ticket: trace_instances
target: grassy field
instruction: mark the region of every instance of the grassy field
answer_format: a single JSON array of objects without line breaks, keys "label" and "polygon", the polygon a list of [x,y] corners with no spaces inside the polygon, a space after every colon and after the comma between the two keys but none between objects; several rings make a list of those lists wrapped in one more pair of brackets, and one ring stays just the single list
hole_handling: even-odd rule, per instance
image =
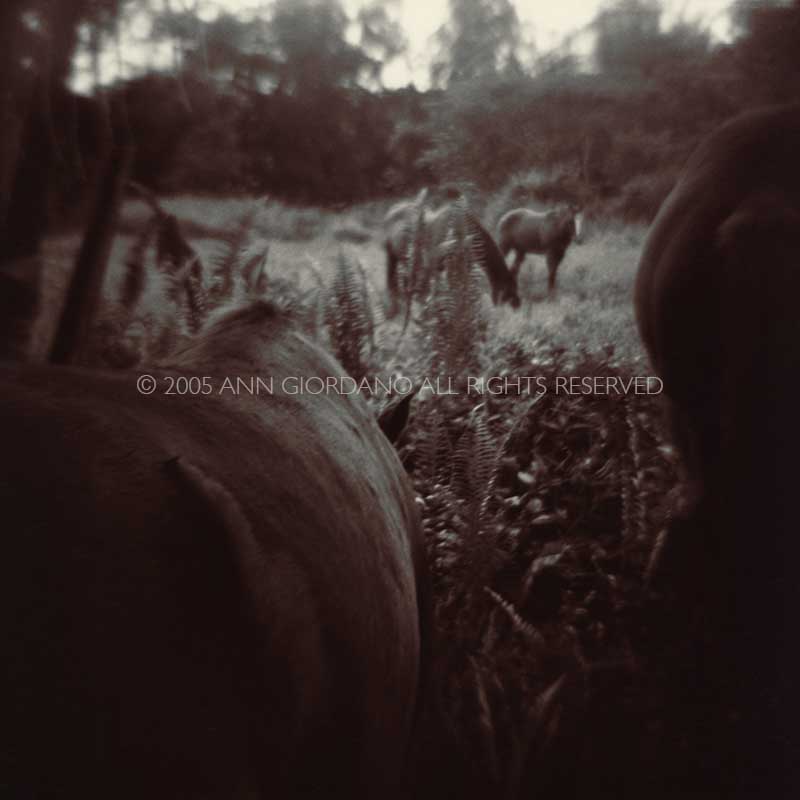
[{"label": "grassy field", "polygon": [[[544,257],[528,255],[518,279],[523,308],[492,307],[487,298],[484,310],[492,329],[491,342],[499,345],[517,343],[534,351],[538,342],[562,351],[613,352],[612,362],[634,374],[647,374],[648,368],[635,325],[632,302],[632,290],[638,256],[646,232],[644,228],[588,222],[582,244],[572,244],[559,270],[557,296],[547,297]],[[255,212],[247,238],[269,244],[267,275],[279,289],[288,285],[302,295],[330,284],[340,255],[362,265],[377,321],[378,358],[396,356],[394,345],[402,326],[399,320],[387,321],[382,314],[385,309],[385,257],[382,238],[382,219],[390,203],[374,203],[338,212],[309,208],[293,208],[264,200],[176,197],[163,200],[163,208],[178,218],[183,234],[207,265],[226,250],[225,237],[248,212]],[[43,309],[33,348],[40,351],[48,339],[63,296],[68,270],[80,243],[76,235],[48,240],[45,250],[46,265]],[[107,309],[112,309],[121,291],[126,259],[153,212],[144,202],[130,199],[124,207],[112,251],[104,289]],[[174,314],[174,307],[167,301],[163,277],[156,268],[152,246],[147,254],[145,287],[137,312],[148,321],[162,321]],[[421,351],[412,329],[403,339],[400,362],[375,364],[380,370],[411,366]]]},{"label": "grassy field", "polygon": [[[528,255],[520,274],[520,295],[524,303],[518,313],[505,306],[490,310],[497,339],[533,343],[541,340],[568,350],[583,348],[594,351],[613,346],[617,361],[640,373],[648,371],[633,317],[632,290],[638,257],[647,230],[641,227],[588,223],[582,244],[572,244],[558,272],[558,295],[547,298],[544,257]],[[298,209],[258,200],[178,197],[165,200],[162,207],[177,216],[184,234],[206,264],[225,247],[224,236],[250,209],[257,209],[249,237],[269,241],[268,273],[272,278],[289,281],[305,291],[317,285],[319,273],[326,282],[332,277],[339,253],[358,260],[364,269],[374,298],[379,306],[385,293],[385,262],[381,222],[389,203],[377,203],[337,212],[314,209]],[[114,241],[104,294],[110,303],[119,295],[127,252],[153,212],[142,202],[133,200],[124,206],[119,234]],[[76,237],[63,237],[47,243],[48,280],[54,283],[52,295],[57,298],[63,288],[63,276],[79,243]],[[164,291],[157,278],[150,276],[142,305],[160,313]],[[386,334],[390,339],[393,323],[388,322]]]},{"label": "grassy field", "polygon": [[[707,779],[689,755],[692,748],[725,750],[726,709],[704,710],[700,734],[687,734],[694,712],[681,691],[692,665],[664,619],[669,616],[643,579],[679,489],[676,459],[662,432],[659,397],[600,393],[561,394],[550,391],[539,396],[504,393],[494,396],[419,394],[399,452],[418,491],[434,580],[438,634],[438,710],[426,735],[426,797],[686,797]],[[262,201],[174,198],[163,202],[206,265],[226,252],[226,237],[242,216],[255,208],[248,238],[268,242],[268,290],[316,307],[317,333],[338,352],[342,342],[337,319],[368,316],[370,324],[347,333],[371,340],[360,352],[364,374],[430,377],[439,340],[424,305],[403,332],[402,316],[387,321],[381,220],[389,204],[378,203],[339,212],[292,208]],[[476,321],[468,371],[479,376],[539,375],[551,386],[557,377],[624,377],[650,374],[633,319],[632,290],[645,229],[589,222],[581,245],[572,244],[559,270],[557,296],[547,298],[544,259],[529,255],[520,275],[521,310],[491,306],[487,291],[473,311]],[[108,314],[120,295],[130,251],[152,213],[142,202],[129,202],[124,210],[105,288]],[[144,327],[175,314],[150,250],[143,259],[148,277],[138,313]],[[78,242],[68,237],[48,242],[49,294],[56,297]],[[340,294],[342,275],[359,275],[365,288],[354,308],[351,287]]]}]

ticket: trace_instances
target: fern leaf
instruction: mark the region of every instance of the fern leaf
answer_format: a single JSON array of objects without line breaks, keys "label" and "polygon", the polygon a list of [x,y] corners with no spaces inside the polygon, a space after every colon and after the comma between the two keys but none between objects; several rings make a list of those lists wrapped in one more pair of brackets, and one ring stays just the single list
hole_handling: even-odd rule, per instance
[{"label": "fern leaf", "polygon": [[209,299],[212,306],[217,306],[229,300],[233,295],[236,276],[241,268],[242,255],[245,250],[245,245],[251,232],[256,211],[255,207],[251,207],[229,233],[223,238],[223,247],[212,260],[211,287],[209,291]]},{"label": "fern leaf", "polygon": [[331,346],[342,364],[351,376],[360,380],[367,372],[364,353],[365,346],[369,346],[371,353],[374,348],[374,322],[363,281],[359,279],[358,268],[354,268],[342,252],[338,258],[337,267],[326,304],[325,315]]}]

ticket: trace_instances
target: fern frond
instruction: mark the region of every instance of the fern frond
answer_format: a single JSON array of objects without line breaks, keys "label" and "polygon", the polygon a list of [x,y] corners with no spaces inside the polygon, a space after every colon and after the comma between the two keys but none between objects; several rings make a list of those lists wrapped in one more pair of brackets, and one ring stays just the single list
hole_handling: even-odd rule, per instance
[{"label": "fern frond", "polygon": [[212,268],[209,295],[210,304],[215,307],[229,300],[233,295],[236,277],[241,269],[242,256],[252,228],[256,210],[254,205],[244,214],[240,220],[224,238],[222,248],[212,259],[211,264]]},{"label": "fern frond", "polygon": [[400,259],[397,265],[397,273],[398,295],[403,298],[405,305],[405,314],[399,338],[401,340],[407,329],[411,316],[413,300],[421,295],[421,287],[425,282],[423,278],[427,270],[427,242],[425,222],[425,201],[427,194],[427,190],[423,190],[418,196],[415,202],[413,219],[404,221],[403,239],[407,242],[406,259]]},{"label": "fern frond", "polygon": [[532,645],[537,648],[543,647],[544,640],[540,632],[523,618],[512,603],[506,600],[488,586],[484,586],[484,591],[493,601],[506,615],[511,623],[513,629]]},{"label": "fern frond", "polygon": [[260,297],[266,294],[268,285],[267,265],[269,252],[269,243],[261,240],[253,247],[249,248],[244,257],[244,261],[241,272],[242,279],[246,296],[255,297]]},{"label": "fern frond", "polygon": [[368,346],[370,354],[374,348],[374,322],[368,296],[358,271],[341,252],[325,308],[325,318],[332,349],[349,374],[358,380],[367,373],[364,351]]},{"label": "fern frond", "polygon": [[308,310],[306,316],[306,326],[316,338],[318,335],[326,316],[328,290],[322,275],[319,263],[310,255],[306,254],[309,270],[317,283],[316,288],[308,293],[309,303],[305,305]]},{"label": "fern frond", "polygon": [[460,201],[449,208],[449,237],[440,245],[438,253],[444,264],[444,271],[434,269],[432,275],[433,287],[428,299],[423,317],[432,370],[440,374],[455,375],[478,368],[481,340],[485,328],[482,309],[483,280],[480,268],[474,264],[473,245],[475,237],[470,234],[470,210]]},{"label": "fern frond", "polygon": [[437,405],[431,409],[424,429],[425,433],[418,443],[419,472],[424,479],[424,483],[431,486],[447,483],[450,479],[454,455],[450,440],[444,415]]},{"label": "fern frond", "polygon": [[495,439],[490,430],[487,417],[486,406],[482,404],[470,413],[473,436],[473,454],[471,474],[471,478],[474,489],[475,504],[477,505],[478,516],[481,526],[485,522],[493,495],[496,471],[496,455],[497,447]]},{"label": "fern frond", "polygon": [[456,299],[445,274],[436,272],[433,278],[433,290],[423,310],[422,321],[424,328],[424,336],[429,355],[429,374],[440,375],[450,374],[454,359],[451,344],[451,325],[456,312]]},{"label": "fern frond", "polygon": [[195,258],[184,270],[183,284],[185,305],[186,323],[188,331],[194,335],[200,330],[206,318],[208,311],[207,293],[205,288],[202,263],[199,258]]},{"label": "fern frond", "polygon": [[361,262],[358,258],[354,258],[354,262],[358,271],[360,279],[360,284],[361,302],[364,309],[365,335],[370,348],[367,357],[371,361],[376,349],[375,333],[376,325],[376,313],[375,308],[380,309],[380,304],[373,304],[371,301],[369,288],[370,284],[368,276]]},{"label": "fern frond", "polygon": [[643,495],[640,432],[635,407],[631,401],[630,396],[625,395],[624,400],[625,421],[627,436],[627,457],[624,461],[625,465],[620,474],[623,516],[623,536],[626,541],[631,541],[644,534],[646,527],[646,513],[642,499]]}]

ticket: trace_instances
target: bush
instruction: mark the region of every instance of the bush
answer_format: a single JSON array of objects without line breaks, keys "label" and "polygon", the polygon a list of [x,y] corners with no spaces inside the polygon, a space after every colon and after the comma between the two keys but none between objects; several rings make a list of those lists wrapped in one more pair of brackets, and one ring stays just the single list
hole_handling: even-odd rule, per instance
[{"label": "bush", "polygon": [[630,222],[651,222],[676,182],[677,173],[670,171],[663,171],[658,173],[638,175],[625,184],[620,195],[607,206],[607,213],[611,216]]}]

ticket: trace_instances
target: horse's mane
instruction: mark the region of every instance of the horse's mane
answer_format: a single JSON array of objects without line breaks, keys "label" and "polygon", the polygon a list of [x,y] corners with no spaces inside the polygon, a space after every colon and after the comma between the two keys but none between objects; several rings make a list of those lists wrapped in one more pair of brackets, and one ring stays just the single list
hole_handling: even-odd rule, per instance
[{"label": "horse's mane", "polygon": [[288,315],[285,310],[268,300],[258,299],[240,307],[223,309],[220,314],[211,320],[205,331],[205,336],[215,336],[224,335],[232,331],[238,331],[244,327],[262,327],[267,323],[275,323],[288,321]]},{"label": "horse's mane", "polygon": [[251,346],[275,339],[291,327],[291,318],[288,312],[268,300],[259,299],[237,308],[220,309],[201,334],[184,348],[175,353],[167,360],[166,365],[181,367],[199,360],[224,361],[236,360],[244,356]]}]

